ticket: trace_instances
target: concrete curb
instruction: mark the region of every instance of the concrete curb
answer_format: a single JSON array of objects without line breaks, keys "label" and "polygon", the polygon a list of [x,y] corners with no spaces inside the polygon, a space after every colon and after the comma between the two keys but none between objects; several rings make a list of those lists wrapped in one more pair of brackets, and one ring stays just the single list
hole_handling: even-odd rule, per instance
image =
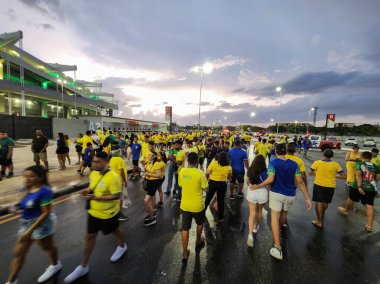
[{"label": "concrete curb", "polygon": [[[53,193],[53,199],[56,199],[63,196],[68,195],[70,194],[86,188],[89,186],[89,182],[86,182],[82,183],[65,187],[60,190]],[[10,205],[7,205],[3,207],[0,207],[0,217],[11,213],[9,210]],[[132,173],[132,170],[127,170],[128,175],[129,174]]]}]

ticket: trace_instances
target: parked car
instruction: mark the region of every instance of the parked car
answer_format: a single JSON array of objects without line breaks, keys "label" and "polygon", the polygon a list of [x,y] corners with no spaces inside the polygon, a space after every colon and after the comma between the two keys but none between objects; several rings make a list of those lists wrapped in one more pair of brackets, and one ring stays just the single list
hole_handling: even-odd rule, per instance
[{"label": "parked car", "polygon": [[321,136],[317,135],[311,135],[309,138],[311,142],[312,146],[312,148],[319,148],[321,139]]},{"label": "parked car", "polygon": [[325,140],[321,140],[319,146],[319,148],[323,151],[327,149],[341,149],[341,143],[335,138],[337,137],[327,137],[327,139]]},{"label": "parked car", "polygon": [[372,138],[367,138],[364,143],[364,146],[367,147],[376,147],[376,140]]},{"label": "parked car", "polygon": [[347,138],[345,141],[345,145],[349,146],[353,146],[358,144],[358,142],[356,138]]}]

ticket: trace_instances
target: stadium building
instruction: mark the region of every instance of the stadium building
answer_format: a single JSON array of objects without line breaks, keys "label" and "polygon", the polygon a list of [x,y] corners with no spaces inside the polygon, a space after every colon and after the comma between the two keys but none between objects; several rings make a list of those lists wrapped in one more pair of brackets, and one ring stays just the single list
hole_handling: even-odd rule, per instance
[{"label": "stadium building", "polygon": [[[77,67],[65,65],[46,63],[23,50],[22,43],[23,33],[20,31],[12,33],[0,34],[0,114],[14,115],[19,116],[29,116],[49,118],[71,118],[77,116],[95,116],[99,115],[110,116],[118,109],[118,102],[114,100],[114,95],[109,93],[105,93],[101,91],[102,86],[101,83],[88,82],[76,79],[76,75]],[[71,77],[66,74],[70,72]]]}]

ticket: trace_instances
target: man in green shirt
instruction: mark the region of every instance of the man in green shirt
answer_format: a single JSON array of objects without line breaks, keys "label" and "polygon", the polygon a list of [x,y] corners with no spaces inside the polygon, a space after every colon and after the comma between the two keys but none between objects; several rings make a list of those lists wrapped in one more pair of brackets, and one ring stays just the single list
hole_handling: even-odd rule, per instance
[{"label": "man in green shirt", "polygon": [[5,178],[5,172],[7,167],[9,168],[9,172],[7,176],[7,178],[9,178],[13,176],[13,165],[12,158],[13,150],[15,143],[13,139],[9,138],[6,132],[1,130],[0,131],[0,158],[1,172],[0,179],[1,181],[4,176]]},{"label": "man in green shirt", "polygon": [[343,206],[337,208],[342,214],[347,215],[349,210],[352,208],[353,202],[360,202],[366,206],[367,212],[367,223],[365,227],[368,232],[373,232],[374,208],[374,200],[377,188],[376,187],[376,182],[380,177],[380,171],[379,167],[371,162],[372,156],[371,152],[366,151],[361,154],[361,161],[357,162],[355,166],[355,179],[349,190],[349,197]]}]

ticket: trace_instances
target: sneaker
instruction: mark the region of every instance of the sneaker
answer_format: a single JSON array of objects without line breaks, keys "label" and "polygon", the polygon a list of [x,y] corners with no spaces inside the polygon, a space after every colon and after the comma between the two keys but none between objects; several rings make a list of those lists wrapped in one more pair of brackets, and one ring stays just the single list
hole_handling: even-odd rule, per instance
[{"label": "sneaker", "polygon": [[156,219],[154,216],[154,218],[146,220],[145,220],[143,225],[146,226],[148,226],[156,224]]},{"label": "sneaker", "polygon": [[124,247],[122,247],[118,246],[113,254],[110,259],[111,262],[115,262],[120,259],[127,250],[127,246],[124,242]]},{"label": "sneaker", "polygon": [[158,205],[156,206],[160,208],[164,207],[164,206],[163,202],[159,202],[155,205]]},{"label": "sneaker", "polygon": [[[149,220],[150,219],[150,215],[148,215],[144,217],[144,221]],[[156,218],[156,214],[154,214],[154,218]]]},{"label": "sneaker", "polygon": [[89,265],[86,267],[82,267],[84,266],[80,265],[76,267],[75,270],[64,279],[64,283],[71,283],[78,279],[79,278],[87,274],[88,274],[89,270]]},{"label": "sneaker", "polygon": [[258,224],[254,230],[253,228],[253,233],[257,233],[259,230],[260,226]]},{"label": "sneaker", "polygon": [[237,195],[237,197],[242,198],[244,197],[244,193],[243,192],[239,192]]},{"label": "sneaker", "polygon": [[60,261],[57,261],[59,262],[55,265],[50,265],[46,270],[38,279],[38,283],[41,283],[47,281],[49,279],[59,271],[62,269],[62,265]]},{"label": "sneaker", "polygon": [[234,195],[230,195],[230,200],[234,200],[235,199]]},{"label": "sneaker", "polygon": [[7,281],[5,284],[17,284],[18,282],[17,278],[16,280],[15,280],[12,282]]},{"label": "sneaker", "polygon": [[248,237],[247,242],[247,246],[252,248],[253,246],[253,242],[254,242],[252,234],[249,234]]},{"label": "sneaker", "polygon": [[282,250],[274,246],[274,247],[270,249],[270,255],[275,258],[279,260],[282,260],[283,259]]},{"label": "sneaker", "polygon": [[122,213],[120,213],[118,219],[120,221],[127,221],[129,218]]},{"label": "sneaker", "polygon": [[7,178],[11,178],[15,175],[14,174],[13,172],[9,172],[7,176],[5,177]]}]

